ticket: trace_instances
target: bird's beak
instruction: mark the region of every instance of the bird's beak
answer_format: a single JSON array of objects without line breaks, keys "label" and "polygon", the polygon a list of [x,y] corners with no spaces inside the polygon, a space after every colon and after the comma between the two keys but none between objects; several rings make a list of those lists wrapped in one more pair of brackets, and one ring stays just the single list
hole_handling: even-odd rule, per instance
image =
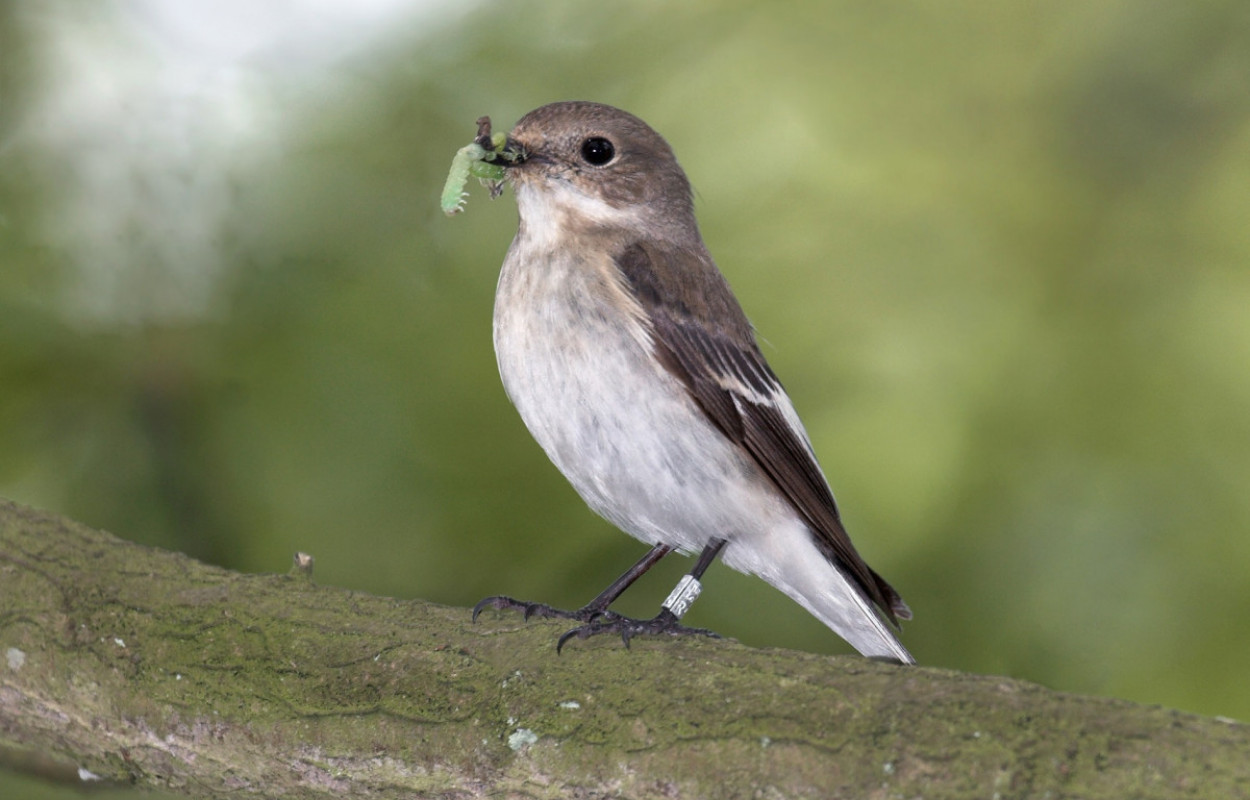
[{"label": "bird's beak", "polygon": [[510,136],[508,136],[503,147],[496,151],[497,155],[492,163],[505,167],[513,167],[518,166],[530,158],[530,153],[522,144]]}]

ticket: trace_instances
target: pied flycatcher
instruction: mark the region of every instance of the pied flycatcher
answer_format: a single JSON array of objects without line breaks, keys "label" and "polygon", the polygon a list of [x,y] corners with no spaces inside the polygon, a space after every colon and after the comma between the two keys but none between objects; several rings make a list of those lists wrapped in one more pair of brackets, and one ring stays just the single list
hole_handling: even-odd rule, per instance
[{"label": "pied flycatcher", "polygon": [[[700,237],[689,183],[667,142],[638,117],[609,106],[587,102],[559,102],[535,109],[516,123],[496,161],[515,190],[521,221],[499,276],[494,313],[494,343],[503,386],[535,439],[592,510],[653,549],[585,608],[572,612],[503,597],[487,598],[476,607],[519,608],[529,615],[569,617],[583,622],[559,641],[610,631],[623,635],[700,632],[677,623],[698,592],[701,575],[719,553],[729,567],[761,577],[796,601],[864,655],[915,663],[890,628],[912,615],[896,591],[862,560],[843,527],[833,496],[791,401],[761,353],[750,324]],[[629,584],[671,550],[703,553],[653,620],[631,620],[607,609]],[[488,119],[477,140],[491,150]]]}]

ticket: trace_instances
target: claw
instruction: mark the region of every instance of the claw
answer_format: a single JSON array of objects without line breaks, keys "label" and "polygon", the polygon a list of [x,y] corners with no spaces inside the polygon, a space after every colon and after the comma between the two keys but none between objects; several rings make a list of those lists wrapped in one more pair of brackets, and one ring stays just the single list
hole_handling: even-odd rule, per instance
[{"label": "claw", "polygon": [[572,637],[580,632],[582,628],[574,628],[560,636],[557,642],[557,655],[561,654],[564,644]]},{"label": "claw", "polygon": [[575,611],[559,609],[544,604],[522,601],[506,596],[491,596],[477,603],[473,609],[472,618],[475,623],[482,610],[489,607],[501,610],[520,610],[527,622],[531,617],[572,619],[584,623],[561,635],[557,641],[557,653],[561,652],[565,644],[572,638],[585,639],[604,633],[616,633],[620,636],[625,647],[629,649],[632,638],[638,635],[670,635],[674,636],[697,635],[720,638],[718,634],[709,630],[682,626],[676,616],[667,609],[663,609],[655,618],[644,620],[629,618],[592,604]]},{"label": "claw", "polygon": [[472,616],[474,623],[484,608],[490,607],[500,610],[520,610],[526,622],[535,617],[546,619],[553,618],[571,619],[589,624],[598,620],[611,620],[619,617],[616,613],[592,604],[573,611],[560,609],[541,603],[522,601],[506,596],[492,596],[484,599],[475,605]]},{"label": "claw", "polygon": [[472,620],[476,621],[481,611],[488,607],[492,607],[498,610],[518,610],[522,612],[524,620],[528,621],[531,617],[548,618],[561,618],[581,620],[585,619],[584,610],[570,611],[559,609],[543,604],[517,600],[507,596],[492,596],[482,600],[474,607]]},{"label": "claw", "polygon": [[631,639],[637,635],[659,635],[664,634],[674,636],[699,635],[715,638],[722,638],[711,630],[681,626],[677,617],[669,610],[663,609],[656,617],[648,620],[639,620],[614,614],[607,621],[597,618],[564,633],[557,641],[557,653],[561,652],[564,645],[572,638],[584,639],[603,633],[614,632],[619,634],[625,647],[629,649]]}]

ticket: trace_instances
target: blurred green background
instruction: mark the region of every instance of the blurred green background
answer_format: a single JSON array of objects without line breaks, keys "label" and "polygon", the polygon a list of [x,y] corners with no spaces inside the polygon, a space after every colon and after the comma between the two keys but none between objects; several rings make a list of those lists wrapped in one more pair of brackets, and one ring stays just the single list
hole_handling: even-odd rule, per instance
[{"label": "blurred green background", "polygon": [[[903,638],[923,664],[1022,677],[1056,688],[1250,719],[1250,151],[1250,12],[1244,2],[868,3],[842,2],[394,3],[30,2],[0,4],[0,495],[238,570],[284,572],[297,549],[314,554],[321,583],[463,606],[496,592],[573,607],[588,600],[646,549],[591,515],[530,439],[499,386],[489,334],[494,281],[517,220],[511,194],[491,203],[475,185],[466,214],[447,220],[436,203],[451,157],[488,113],[502,131],[529,109],[557,99],[597,99],[638,113],[668,138],[694,183],[704,236],[749,313],[807,425],[862,554],[900,589],[916,613]],[[847,653],[836,637],[768,585],[714,566],[690,620],[753,645]],[[623,598],[620,609],[649,616],[690,562],[671,558]]]}]

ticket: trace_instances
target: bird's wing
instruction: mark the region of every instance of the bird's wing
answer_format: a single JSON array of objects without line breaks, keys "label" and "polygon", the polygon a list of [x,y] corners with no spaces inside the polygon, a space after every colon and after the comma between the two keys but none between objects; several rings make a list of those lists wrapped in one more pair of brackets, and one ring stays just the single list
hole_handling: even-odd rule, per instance
[{"label": "bird's wing", "polygon": [[[749,324],[724,280],[707,256],[635,242],[615,258],[625,285],[644,313],[658,358],[680,380],[700,408],[724,435],[747,451],[809,525],[821,552],[845,571],[894,623],[912,616],[899,594],[860,558],[841,522],[835,500],[787,394],[761,354]],[[681,259],[687,263],[670,263],[662,270],[656,270],[655,259]],[[686,280],[694,274],[702,280]]]}]

